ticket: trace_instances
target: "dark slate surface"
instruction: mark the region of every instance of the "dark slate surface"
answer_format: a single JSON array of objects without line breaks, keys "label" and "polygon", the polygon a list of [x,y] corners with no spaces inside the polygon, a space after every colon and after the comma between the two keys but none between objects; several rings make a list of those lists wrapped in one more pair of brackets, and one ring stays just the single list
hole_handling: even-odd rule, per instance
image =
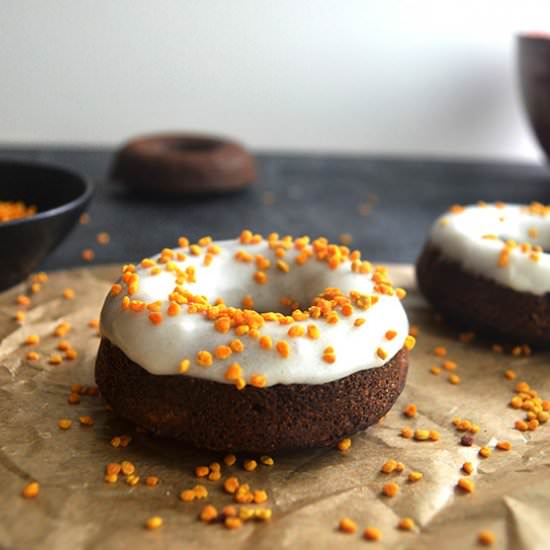
[{"label": "dark slate surface", "polygon": [[[44,264],[43,269],[57,269],[83,264],[80,255],[83,248],[92,247],[96,253],[95,263],[135,261],[157,252],[165,246],[174,246],[179,235],[186,235],[193,239],[209,234],[218,239],[236,236],[244,226],[263,233],[275,231],[285,234],[323,236],[336,241],[341,233],[351,233],[354,246],[362,250],[367,258],[377,261],[413,262],[418,253],[433,219],[451,204],[501,200],[509,202],[529,202],[533,200],[550,203],[550,173],[545,167],[503,163],[439,161],[411,158],[311,156],[300,155],[257,154],[259,173],[258,182],[247,191],[232,195],[194,199],[168,200],[132,196],[108,181],[108,172],[113,152],[106,150],[56,148],[22,149],[1,148],[0,158],[30,159],[63,165],[86,173],[96,181],[97,190],[90,209],[91,223],[77,227]],[[111,244],[102,247],[96,244],[95,237],[102,230],[111,234]],[[360,215],[360,208],[365,202],[371,205],[368,215]]]}]

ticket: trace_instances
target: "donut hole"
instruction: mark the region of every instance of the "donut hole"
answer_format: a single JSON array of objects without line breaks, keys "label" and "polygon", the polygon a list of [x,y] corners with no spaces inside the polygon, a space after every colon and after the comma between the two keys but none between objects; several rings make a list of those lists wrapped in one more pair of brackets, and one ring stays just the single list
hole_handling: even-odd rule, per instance
[{"label": "donut hole", "polygon": [[[329,288],[339,287],[344,293],[356,286],[349,274],[339,274],[336,278],[334,272],[318,271],[313,272],[300,267],[291,274],[279,274],[272,271],[268,273],[268,280],[266,284],[260,285],[253,283],[245,289],[241,284],[226,288],[220,294],[224,299],[225,304],[231,307],[253,309],[259,313],[266,313],[271,312],[289,315],[296,309],[306,310],[312,305],[315,299]],[[252,298],[253,304],[251,308],[245,306],[244,298],[248,296]]]},{"label": "donut hole", "polygon": [[219,148],[222,144],[219,140],[208,138],[200,138],[197,137],[193,138],[184,138],[176,139],[166,144],[167,148],[173,151],[181,152],[204,153],[209,153]]}]

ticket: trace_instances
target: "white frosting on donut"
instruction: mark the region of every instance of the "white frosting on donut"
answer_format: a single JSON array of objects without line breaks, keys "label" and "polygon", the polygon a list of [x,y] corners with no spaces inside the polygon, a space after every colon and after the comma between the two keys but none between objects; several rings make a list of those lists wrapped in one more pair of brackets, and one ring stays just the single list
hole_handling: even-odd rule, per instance
[{"label": "white frosting on donut", "polygon": [[518,291],[540,295],[550,292],[550,255],[539,249],[550,248],[550,213],[547,208],[536,204],[529,206],[513,204],[498,204],[470,206],[442,215],[433,225],[430,241],[448,258],[458,262],[465,270],[488,278],[500,284]]},{"label": "white frosting on donut", "polygon": [[[162,322],[156,326],[149,320],[147,311],[138,312],[121,308],[127,286],[119,280],[122,290],[118,295],[110,293],[105,302],[101,315],[101,334],[119,348],[132,360],[155,375],[177,374],[180,362],[187,357],[191,365],[185,375],[224,383],[234,383],[224,379],[224,373],[231,363],[238,362],[242,370],[242,378],[248,383],[252,375],[259,374],[266,376],[266,385],[302,383],[321,384],[342,378],[358,371],[383,366],[403,347],[408,334],[408,321],[400,300],[396,295],[385,295],[376,291],[372,273],[352,272],[350,260],[345,260],[335,269],[330,269],[326,262],[312,257],[302,266],[294,262],[300,251],[293,248],[287,250],[284,260],[291,268],[287,274],[273,266],[278,259],[266,239],[257,244],[242,244],[237,240],[213,242],[221,249],[208,266],[204,266],[204,253],[195,257],[186,249],[173,249],[186,254],[184,262],[173,262],[182,270],[194,265],[197,282],[182,285],[196,295],[204,295],[212,305],[218,297],[222,297],[226,305],[240,308],[244,296],[251,295],[257,312],[279,311],[281,297],[290,297],[298,301],[305,311],[315,297],[329,287],[338,287],[344,294],[352,291],[378,296],[378,301],[366,310],[354,307],[352,315],[346,316],[339,312],[339,322],[330,325],[325,318],[300,320],[286,325],[270,320],[259,329],[260,335],[271,336],[273,349],[263,349],[258,339],[245,335],[237,336],[233,329],[226,333],[216,331],[213,322],[203,314],[189,313],[184,304],[178,316],[167,316],[168,295],[174,290],[176,275],[162,266],[160,273],[152,276],[150,268],[136,267],[140,286],[130,298],[148,303],[161,301]],[[215,359],[209,368],[197,364],[197,352],[204,350],[214,353],[216,346],[227,345],[238,337],[245,345],[243,352],[234,352],[226,359]],[[264,270],[269,279],[266,284],[258,284],[254,279],[256,264],[237,261],[234,255],[241,249],[254,255],[260,254],[272,261],[271,268]],[[289,338],[288,331],[292,325],[316,325],[320,333],[319,339],[310,339],[307,335]],[[290,352],[286,359],[276,349],[276,343],[283,340],[288,343]],[[324,349],[333,346],[336,359],[332,364],[323,359]],[[360,326],[355,326],[354,321],[360,317],[366,321]],[[388,339],[386,332],[396,331],[395,337]],[[388,355],[380,357],[379,347]]]}]

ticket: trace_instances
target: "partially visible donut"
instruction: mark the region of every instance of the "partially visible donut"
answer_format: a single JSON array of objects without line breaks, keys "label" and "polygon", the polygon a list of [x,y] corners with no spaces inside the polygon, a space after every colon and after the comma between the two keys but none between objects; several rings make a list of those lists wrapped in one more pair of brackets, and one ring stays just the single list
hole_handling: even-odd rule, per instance
[{"label": "partially visible donut", "polygon": [[530,344],[540,347],[550,347],[550,254],[544,251],[550,246],[550,207],[534,202],[530,206],[480,203],[478,205],[465,207],[456,205],[434,223],[430,236],[417,262],[416,270],[419,288],[437,310],[441,311],[450,321],[513,344]]},{"label": "partially visible donut", "polygon": [[359,252],[318,239],[312,242],[306,237],[295,239],[272,234],[266,239],[245,230],[239,239],[215,242],[206,237],[191,245],[182,237],[179,249],[165,249],[157,256],[144,259],[138,266],[128,265],[106,300],[101,315],[101,343],[96,364],[96,379],[100,391],[116,412],[156,434],[175,437],[209,449],[261,451],[331,444],[376,422],[388,411],[404,387],[408,363],[407,352],[414,344],[400,299],[406,292],[393,288],[385,269],[361,260]]},{"label": "partially visible donut", "polygon": [[253,183],[256,177],[255,163],[252,157],[240,144],[220,137],[195,134],[159,134],[135,139],[129,142],[116,154],[111,173],[112,179],[134,189],[151,192],[160,192],[174,194],[194,194],[227,192],[239,190]]}]

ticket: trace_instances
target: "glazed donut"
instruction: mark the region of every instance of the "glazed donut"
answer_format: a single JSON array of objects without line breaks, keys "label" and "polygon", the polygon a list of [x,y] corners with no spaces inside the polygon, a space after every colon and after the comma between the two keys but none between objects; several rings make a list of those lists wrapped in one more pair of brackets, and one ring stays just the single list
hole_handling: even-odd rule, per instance
[{"label": "glazed donut", "polygon": [[124,267],[121,279],[113,285],[101,312],[101,343],[96,364],[96,378],[100,391],[116,412],[156,434],[173,437],[213,450],[261,451],[334,444],[339,439],[369,426],[387,412],[403,389],[408,365],[407,352],[415,343],[408,333],[408,321],[400,300],[406,292],[392,287],[385,269],[361,260],[359,252],[318,239],[283,237],[273,233],[266,239],[245,230],[237,240],[213,242],[208,236],[191,245],[182,237],[177,249],[165,249],[158,255]]},{"label": "glazed donut", "polygon": [[196,134],[159,134],[134,139],[129,142],[116,154],[111,171],[112,179],[125,185],[130,188],[143,191],[193,195],[205,193],[215,193],[235,191],[247,186],[254,182],[256,175],[254,159],[240,144],[220,137]]},{"label": "glazed donut", "polygon": [[521,343],[546,347],[550,346],[550,255],[543,250],[550,241],[550,207],[535,202],[528,206],[502,203],[488,204],[482,202],[474,206],[463,207],[456,205],[434,223],[430,236],[417,262],[416,270],[419,287],[428,300],[450,320],[461,325],[514,344]]}]

